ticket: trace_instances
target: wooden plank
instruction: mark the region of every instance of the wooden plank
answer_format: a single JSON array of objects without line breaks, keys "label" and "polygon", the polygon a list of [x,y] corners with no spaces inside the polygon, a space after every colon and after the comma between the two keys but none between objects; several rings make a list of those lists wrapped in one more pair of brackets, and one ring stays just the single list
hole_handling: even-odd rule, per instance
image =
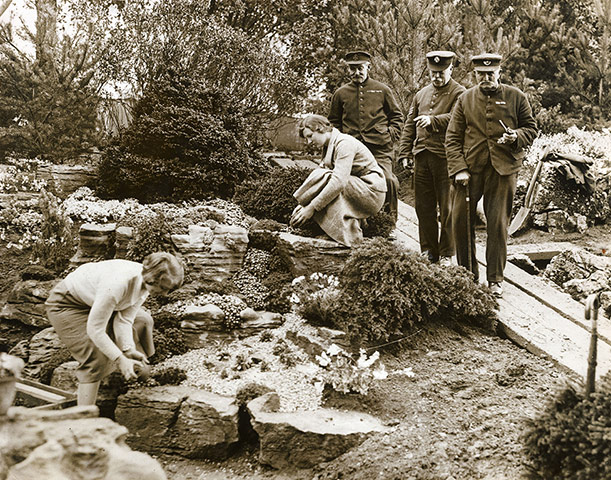
[{"label": "wooden plank", "polygon": [[76,397],[73,393],[67,392],[57,388],[46,385],[27,379],[19,379],[16,383],[16,391],[27,399],[29,399],[29,403],[34,403],[35,405],[56,404],[73,401]]},{"label": "wooden plank", "polygon": [[574,249],[576,246],[568,242],[545,242],[540,244],[522,244],[508,245],[508,256],[521,254],[527,256],[533,261],[550,260],[555,256],[564,251]]}]

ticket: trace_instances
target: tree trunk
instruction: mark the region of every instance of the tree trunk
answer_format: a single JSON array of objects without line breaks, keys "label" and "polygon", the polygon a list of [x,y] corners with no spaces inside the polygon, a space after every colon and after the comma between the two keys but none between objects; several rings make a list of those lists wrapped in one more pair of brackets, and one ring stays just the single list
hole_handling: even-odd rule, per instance
[{"label": "tree trunk", "polygon": [[45,64],[53,58],[53,51],[57,43],[57,14],[58,16],[57,0],[36,0],[36,9],[37,13],[36,28],[36,57],[38,62]]}]

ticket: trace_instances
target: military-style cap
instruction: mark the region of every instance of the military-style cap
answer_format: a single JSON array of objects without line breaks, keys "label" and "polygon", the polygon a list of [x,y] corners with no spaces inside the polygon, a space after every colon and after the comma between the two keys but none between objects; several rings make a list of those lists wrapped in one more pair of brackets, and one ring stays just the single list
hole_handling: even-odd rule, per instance
[{"label": "military-style cap", "polygon": [[356,65],[365,63],[370,61],[371,56],[368,52],[364,51],[353,51],[349,52],[345,55],[345,59],[348,64],[354,64]]},{"label": "military-style cap", "polygon": [[498,54],[488,53],[484,53],[479,55],[473,56],[471,60],[473,65],[473,69],[480,71],[495,71],[500,67],[502,56]]},{"label": "military-style cap", "polygon": [[452,51],[432,51],[426,54],[429,69],[435,71],[442,71],[448,68],[453,62],[455,55]]}]

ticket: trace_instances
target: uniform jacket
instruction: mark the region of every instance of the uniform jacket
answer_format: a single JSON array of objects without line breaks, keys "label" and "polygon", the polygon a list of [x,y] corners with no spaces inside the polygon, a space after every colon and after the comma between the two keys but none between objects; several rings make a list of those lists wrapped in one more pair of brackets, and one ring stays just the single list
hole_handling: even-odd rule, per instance
[{"label": "uniform jacket", "polygon": [[[423,88],[415,95],[408,113],[401,137],[399,159],[409,158],[425,150],[444,158],[446,156],[444,144],[446,131],[450,118],[450,113],[455,102],[459,95],[465,91],[464,87],[452,79],[441,88],[437,88],[430,84]],[[416,127],[414,119],[421,115],[427,115],[431,117],[431,125],[425,128]]]},{"label": "uniform jacket", "polygon": [[403,115],[392,92],[388,86],[368,77],[365,82],[357,85],[352,82],[344,85],[337,89],[332,98],[328,118],[332,125],[343,133],[351,135],[364,142],[377,145],[386,145],[399,139],[403,123]]},{"label": "uniform jacket", "polygon": [[[525,95],[519,89],[501,83],[494,93],[485,93],[477,86],[470,88],[459,97],[453,110],[446,134],[446,153],[448,161],[448,171],[450,176],[467,169],[471,172],[480,172],[490,160],[494,169],[502,176],[517,172],[520,168],[525,154],[524,148],[531,144],[537,134],[537,129],[530,105]],[[506,126],[516,131],[518,139],[512,144],[500,144],[496,142],[505,132],[499,121],[503,121]]]}]

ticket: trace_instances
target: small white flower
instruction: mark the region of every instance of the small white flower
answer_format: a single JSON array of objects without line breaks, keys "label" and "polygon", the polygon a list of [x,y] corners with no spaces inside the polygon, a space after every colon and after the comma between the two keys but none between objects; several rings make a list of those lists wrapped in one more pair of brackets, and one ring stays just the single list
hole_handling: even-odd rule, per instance
[{"label": "small white flower", "polygon": [[331,356],[333,356],[337,355],[341,352],[343,351],[340,347],[335,344],[331,344],[328,348],[326,353]]},{"label": "small white flower", "polygon": [[292,280],[292,286],[294,286],[303,281],[305,278],[304,276],[300,276],[295,278]]},{"label": "small white flower", "polygon": [[384,364],[380,363],[377,369],[373,370],[372,374],[374,379],[381,380],[385,379],[389,376],[386,370]]}]

